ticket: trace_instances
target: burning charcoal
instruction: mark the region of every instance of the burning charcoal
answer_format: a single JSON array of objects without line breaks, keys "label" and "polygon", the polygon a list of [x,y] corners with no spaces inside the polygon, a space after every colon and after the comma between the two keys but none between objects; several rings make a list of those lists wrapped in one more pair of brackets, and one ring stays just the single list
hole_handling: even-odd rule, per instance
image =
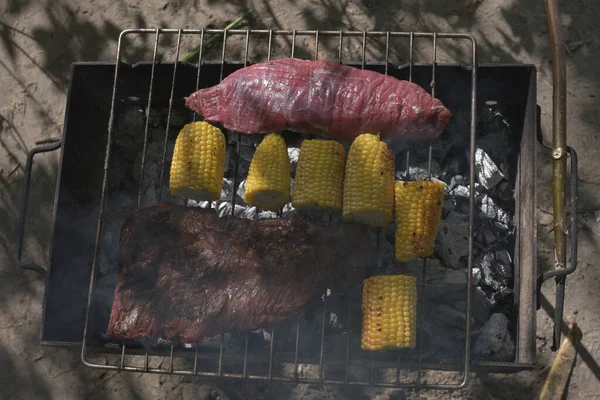
[{"label": "burning charcoal", "polygon": [[509,214],[505,211],[500,208],[497,204],[491,197],[487,195],[483,195],[482,199],[481,197],[480,208],[481,214],[485,217],[498,223],[494,225],[504,229],[508,229],[512,224],[512,220]]},{"label": "burning charcoal", "polygon": [[163,121],[161,114],[156,110],[151,108],[149,111],[149,122],[150,126],[155,127],[155,128],[161,125],[162,125]]},{"label": "burning charcoal", "polygon": [[487,189],[491,189],[500,183],[504,178],[504,176],[500,170],[487,153],[480,148],[477,148],[475,152],[475,166],[478,182]]},{"label": "burning charcoal", "polygon": [[197,201],[193,199],[188,199],[188,201],[187,206],[190,207],[209,208],[212,206],[212,202],[208,201]]},{"label": "burning charcoal", "polygon": [[458,185],[452,190],[451,194],[452,196],[464,198],[469,199],[470,194],[470,190],[468,186]]},{"label": "burning charcoal", "polygon": [[258,215],[258,219],[271,219],[276,218],[278,217],[276,212],[268,211],[260,211]]},{"label": "burning charcoal", "polygon": [[459,260],[463,257],[468,257],[468,215],[452,211],[446,218],[441,220],[439,235],[443,260],[446,265],[452,268],[457,269],[461,267]]},{"label": "burning charcoal", "polygon": [[482,271],[480,267],[475,267],[475,265],[472,269],[472,284],[476,286],[479,285],[482,280]]},{"label": "burning charcoal", "polygon": [[137,152],[141,148],[143,141],[143,135],[145,123],[145,117],[142,109],[137,106],[130,106],[125,109],[124,112],[120,113],[115,124],[114,144],[121,147],[128,152]]},{"label": "burning charcoal", "polygon": [[164,109],[159,113],[161,119],[165,121],[169,120],[169,126],[177,128],[183,127],[187,122],[187,116],[175,109],[171,110],[170,120],[169,118],[168,109]]},{"label": "burning charcoal", "polygon": [[231,200],[233,189],[233,180],[228,178],[223,178],[222,187],[220,198],[222,200]]},{"label": "burning charcoal", "polygon": [[514,200],[514,191],[509,181],[503,181],[497,186],[493,192],[493,196],[502,202],[508,203],[512,203]]},{"label": "burning charcoal", "polygon": [[[476,326],[480,326],[484,324],[488,319],[490,315],[490,309],[488,300],[481,290],[474,290],[472,298],[472,317],[476,322]],[[456,302],[453,306],[458,311],[466,313],[467,308],[467,304],[464,295],[462,299]]]},{"label": "burning charcoal", "polygon": [[489,226],[488,224],[484,224],[482,230],[484,242],[485,245],[489,246],[495,243],[499,238],[499,236],[497,232],[493,226]]},{"label": "burning charcoal", "polygon": [[[446,299],[454,293],[458,293],[462,297],[466,288],[466,284],[467,278],[464,272],[457,270],[448,269],[440,264],[439,260],[433,259],[427,261],[426,278],[426,286],[427,290],[426,299],[429,301],[437,301],[441,298]],[[420,262],[418,268],[422,270],[422,262]]]},{"label": "burning charcoal", "polygon": [[240,182],[237,189],[237,196],[241,199],[243,200],[244,196],[244,192],[246,183],[246,179],[244,179],[240,181]]},{"label": "burning charcoal", "polygon": [[509,252],[503,249],[486,253],[477,260],[476,264],[481,270],[484,284],[496,290],[509,287],[510,284],[513,277],[513,265]]},{"label": "burning charcoal", "polygon": [[240,154],[239,154],[241,159],[249,162],[251,161],[256,150],[256,148],[252,146],[246,146],[242,145],[241,147],[240,145]]},{"label": "burning charcoal", "polygon": [[283,208],[282,213],[283,218],[290,217],[296,213],[296,209],[293,207],[291,203],[287,203]]},{"label": "burning charcoal", "polygon": [[460,185],[461,186],[465,187],[466,190],[468,190],[467,185],[468,187],[468,178],[465,177],[460,175],[456,175],[451,178],[449,184],[447,184],[446,189],[450,191],[452,191]]},{"label": "burning charcoal", "polygon": [[394,261],[395,253],[394,246],[385,238],[385,234],[381,234],[379,244],[379,256],[378,260],[377,267],[378,272],[383,273],[387,273],[394,270]]},{"label": "burning charcoal", "polygon": [[432,311],[428,312],[426,310],[426,314],[425,318],[429,321],[435,321],[437,325],[442,325],[445,327],[450,327],[464,329],[466,321],[466,314],[462,312],[456,310],[448,305],[444,304],[439,304]]},{"label": "burning charcoal", "polygon": [[341,333],[344,329],[339,318],[338,317],[336,313],[331,312],[329,315],[329,327],[332,332],[337,333]]},{"label": "burning charcoal", "polygon": [[244,210],[240,216],[241,218],[248,219],[257,219],[258,215],[258,211],[256,207],[255,207],[248,206],[244,207]]},{"label": "burning charcoal", "polygon": [[[219,203],[217,207],[217,211],[218,215],[220,218],[224,217],[232,215],[231,214],[232,206],[230,202],[224,201]],[[235,209],[234,216],[237,217],[243,218],[243,216],[246,211],[246,207],[236,204]]]},{"label": "burning charcoal", "polygon": [[480,334],[473,347],[473,355],[477,358],[498,361],[508,361],[512,359],[515,347],[509,332],[509,319],[503,314],[495,312],[480,330]]},{"label": "burning charcoal", "polygon": [[288,147],[288,155],[290,159],[291,171],[292,176],[294,176],[296,170],[298,159],[300,153],[300,149],[296,147]]}]

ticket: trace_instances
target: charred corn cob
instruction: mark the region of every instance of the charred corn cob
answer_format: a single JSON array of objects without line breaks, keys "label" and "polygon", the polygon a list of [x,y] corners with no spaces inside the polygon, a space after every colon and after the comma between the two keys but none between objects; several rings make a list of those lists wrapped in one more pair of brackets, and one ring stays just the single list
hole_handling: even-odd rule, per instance
[{"label": "charred corn cob", "polygon": [[249,204],[268,210],[276,210],[282,207],[289,201],[290,193],[290,161],[284,139],[279,135],[274,132],[265,136],[263,140],[257,148],[251,161],[244,192],[244,201]]},{"label": "charred corn cob", "polygon": [[341,212],[342,208],[343,183],[346,154],[344,147],[338,142],[331,140],[304,140],[301,146],[296,173],[292,204],[295,208],[326,212]]},{"label": "charred corn cob", "polygon": [[444,191],[444,185],[441,181],[421,180],[411,182],[397,181],[395,188],[395,220],[396,224],[395,245],[396,259],[400,261],[408,261],[414,258],[423,258],[431,256],[439,227],[443,205]]},{"label": "charred corn cob", "polygon": [[194,122],[184,126],[177,137],[170,172],[170,180],[169,185],[172,196],[189,197],[198,200],[208,201],[217,200],[220,196],[225,164],[226,148],[225,137],[219,129],[206,122]]},{"label": "charred corn cob", "polygon": [[416,343],[416,315],[417,293],[415,277],[400,275],[388,275],[384,276],[372,276],[364,282],[363,290],[362,311],[363,316],[362,329],[362,341],[361,346],[363,350],[381,350],[391,348],[414,348]]},{"label": "charred corn cob", "polygon": [[392,152],[386,144],[380,140],[378,136],[370,134],[361,134],[354,140],[349,151],[345,171],[343,199],[343,217],[348,221],[354,221],[373,226],[384,227],[393,221],[394,191],[394,160]]}]

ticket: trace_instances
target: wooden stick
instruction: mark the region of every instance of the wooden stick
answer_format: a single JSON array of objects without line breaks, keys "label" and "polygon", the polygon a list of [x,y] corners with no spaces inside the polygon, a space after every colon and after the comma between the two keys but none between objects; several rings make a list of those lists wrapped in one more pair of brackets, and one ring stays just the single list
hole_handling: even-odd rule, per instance
[{"label": "wooden stick", "polygon": [[581,337],[581,331],[575,322],[573,322],[566,337],[560,347],[556,355],[548,376],[546,380],[539,399],[542,400],[561,400],[565,391],[575,362],[577,350],[576,349]]}]

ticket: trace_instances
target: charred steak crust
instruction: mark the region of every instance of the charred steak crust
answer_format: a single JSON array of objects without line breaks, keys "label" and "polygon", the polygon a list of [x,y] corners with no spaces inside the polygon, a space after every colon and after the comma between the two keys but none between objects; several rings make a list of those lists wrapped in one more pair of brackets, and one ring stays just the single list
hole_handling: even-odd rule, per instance
[{"label": "charred steak crust", "polygon": [[186,342],[198,341],[229,331],[251,331],[267,323],[298,315],[306,305],[319,296],[329,287],[344,288],[362,281],[367,267],[372,261],[374,246],[366,227],[352,224],[332,224],[308,222],[298,217],[252,221],[230,217],[219,219],[213,210],[196,209],[165,202],[134,210],[126,219],[121,230],[118,280],[108,330],[108,336],[124,339],[161,338]]}]

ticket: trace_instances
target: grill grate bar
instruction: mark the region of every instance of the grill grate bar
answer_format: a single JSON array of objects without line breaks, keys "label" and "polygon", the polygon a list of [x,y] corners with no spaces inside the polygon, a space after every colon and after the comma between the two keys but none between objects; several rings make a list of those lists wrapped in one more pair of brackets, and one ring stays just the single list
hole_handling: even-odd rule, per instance
[{"label": "grill grate bar", "polygon": [[140,170],[140,181],[139,185],[138,194],[137,206],[139,207],[141,204],[144,177],[145,167],[145,163],[148,139],[148,134],[150,119],[150,113],[152,102],[152,93],[154,85],[154,78],[158,47],[160,33],[161,29],[157,29],[156,31],[151,72],[149,87],[148,103],[146,109],[146,118],[144,130],[144,139],[142,151],[142,156]]},{"label": "grill grate bar", "polygon": [[[167,120],[163,150],[160,173],[159,184],[159,201],[162,200],[163,190],[164,185],[162,183],[164,178],[164,174],[166,158],[168,142],[169,133],[171,122],[171,118],[173,102],[175,86],[177,71],[177,67],[179,63],[173,63],[173,73],[170,96],[169,100]],[[177,42],[176,53],[176,60],[178,60],[180,51],[181,39],[181,30],[179,30]]]},{"label": "grill grate bar", "polygon": [[243,377],[246,378],[247,378],[247,370],[248,352],[249,336],[247,333],[245,336],[245,347],[244,352],[243,371]]},{"label": "grill grate bar", "polygon": [[296,326],[296,338],[295,343],[294,364],[294,380],[297,381],[298,379],[298,367],[299,349],[300,329],[300,320],[298,320]]},{"label": "grill grate bar", "polygon": [[323,300],[322,326],[320,341],[320,346],[319,369],[319,381],[323,382],[324,368],[324,344],[325,332],[326,310],[326,301],[327,297],[324,295]]},{"label": "grill grate bar", "polygon": [[414,37],[414,33],[411,32],[409,38],[409,81],[412,82],[413,60],[413,55]]},{"label": "grill grate bar", "polygon": [[274,342],[275,331],[273,327],[271,330],[270,340],[269,357],[269,366],[268,377],[270,381],[272,378],[273,362]]},{"label": "grill grate bar", "polygon": [[[401,382],[401,355],[396,358],[395,383],[377,382],[375,371],[375,354],[371,353],[370,376],[366,381],[350,379],[351,341],[352,330],[349,326],[343,363],[344,380],[327,379],[325,375],[325,328],[327,313],[327,296],[324,296],[320,344],[318,379],[310,378],[300,378],[298,372],[301,329],[299,319],[296,324],[295,350],[293,357],[293,377],[274,376],[273,364],[276,355],[274,339],[276,330],[272,329],[269,345],[269,358],[268,375],[249,374],[249,335],[245,335],[245,341],[242,373],[224,372],[224,334],[219,335],[219,347],[218,366],[216,371],[199,371],[198,362],[201,350],[198,342],[194,349],[193,369],[174,368],[175,342],[170,344],[168,369],[149,367],[149,351],[144,352],[144,367],[126,365],[125,358],[127,351],[126,345],[121,345],[121,357],[117,365],[106,365],[96,364],[87,360],[88,328],[92,295],[95,285],[107,188],[108,171],[110,158],[119,67],[121,56],[123,37],[132,34],[154,34],[154,46],[144,133],[138,197],[138,207],[141,203],[151,104],[160,35],[177,35],[176,61],[179,57],[182,35],[200,35],[196,83],[196,90],[200,85],[200,76],[203,63],[205,35],[223,35],[219,79],[223,79],[225,71],[227,43],[228,36],[245,36],[244,66],[248,66],[250,35],[268,35],[268,46],[267,59],[272,60],[273,36],[291,36],[291,57],[295,55],[296,40],[298,36],[313,36],[315,40],[314,60],[319,60],[319,37],[337,37],[339,44],[337,58],[342,63],[344,37],[357,37],[362,39],[360,68],[365,69],[367,65],[366,52],[368,38],[385,38],[385,73],[388,74],[390,45],[393,38],[406,38],[409,42],[408,78],[412,82],[414,62],[414,38],[430,38],[433,43],[431,93],[435,97],[437,42],[439,38],[462,39],[470,40],[472,44],[470,153],[471,157],[470,185],[474,187],[474,161],[476,114],[476,42],[470,35],[451,33],[429,33],[366,31],[269,30],[166,29],[131,29],[122,32],[118,44],[105,162],[103,183],[91,274],[82,350],[82,360],[87,366],[106,369],[142,372],[238,378],[308,383],[345,384],[355,386],[369,386],[444,389],[457,389],[466,386],[470,364],[470,340],[472,299],[471,290],[473,255],[473,232],[474,194],[470,193],[469,210],[469,243],[466,335],[465,346],[465,358],[462,366],[463,380],[457,384],[425,384],[421,383],[423,364],[423,312],[426,280],[427,260],[423,260],[423,279],[421,285],[420,339],[416,380],[411,382]],[[161,172],[159,177],[163,182],[166,153],[178,62],[173,68]],[[241,134],[237,132],[237,143],[233,154],[235,173],[233,180],[232,210],[234,214],[240,151]],[[428,169],[431,178],[432,150],[429,146]],[[348,295],[348,325],[351,318],[352,302]],[[406,179],[409,179],[410,155],[407,151],[407,164]],[[161,185],[159,199],[163,190]]]}]

